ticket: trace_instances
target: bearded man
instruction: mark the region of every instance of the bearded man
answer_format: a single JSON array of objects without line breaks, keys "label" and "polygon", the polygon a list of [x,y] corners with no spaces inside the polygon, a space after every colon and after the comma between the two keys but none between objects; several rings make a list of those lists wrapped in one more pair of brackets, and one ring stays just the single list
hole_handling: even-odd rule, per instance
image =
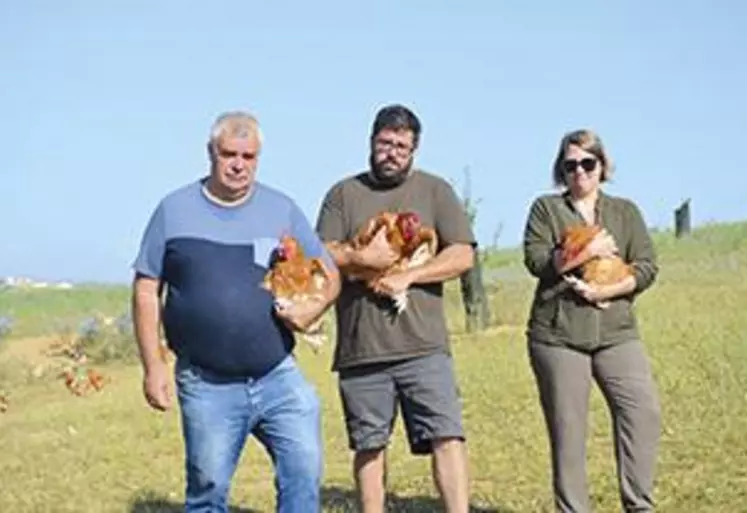
[{"label": "bearded man", "polygon": [[[364,513],[383,512],[385,499],[385,452],[396,416],[397,406],[401,408],[411,453],[431,456],[434,478],[446,510],[451,513],[468,511],[467,460],[460,402],[443,306],[443,282],[458,277],[472,266],[475,241],[465,209],[449,183],[436,175],[415,168],[413,164],[421,133],[421,123],[412,111],[400,104],[381,108],[374,121],[370,141],[369,169],[339,181],[326,194],[317,219],[317,231],[327,246],[343,276],[340,296],[336,303],[337,337],[333,368],[339,375],[339,391],[343,407],[350,448],[354,453],[354,472],[360,505]],[[361,249],[347,243],[370,219],[382,212],[404,212],[416,214],[420,223],[435,230],[439,244],[437,254],[426,263],[385,276],[373,287],[345,276],[345,268],[385,270],[400,257],[382,233]],[[407,308],[392,316],[392,297],[404,291],[408,293]]]}]

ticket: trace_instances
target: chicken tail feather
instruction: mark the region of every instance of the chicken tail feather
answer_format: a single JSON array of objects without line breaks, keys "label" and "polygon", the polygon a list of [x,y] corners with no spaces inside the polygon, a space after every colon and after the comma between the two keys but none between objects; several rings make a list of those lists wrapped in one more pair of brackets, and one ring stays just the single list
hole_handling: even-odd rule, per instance
[{"label": "chicken tail feather", "polygon": [[408,301],[407,291],[402,291],[392,296],[392,300],[393,300],[397,315],[403,313],[406,309]]}]

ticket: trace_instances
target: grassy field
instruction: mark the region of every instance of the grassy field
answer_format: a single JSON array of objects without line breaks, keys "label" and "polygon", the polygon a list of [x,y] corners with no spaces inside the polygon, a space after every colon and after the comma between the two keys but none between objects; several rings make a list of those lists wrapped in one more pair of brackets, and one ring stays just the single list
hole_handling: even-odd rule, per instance
[{"label": "grassy field", "polygon": [[[0,317],[11,312],[16,322],[10,338],[0,342],[0,387],[9,397],[9,410],[0,416],[0,438],[3,448],[0,463],[0,512],[177,512],[183,505],[182,449],[177,411],[157,415],[142,400],[139,367],[130,361],[114,361],[104,368],[113,381],[98,394],[83,398],[70,395],[38,350],[61,326],[70,329],[92,314],[118,316],[127,310],[127,290],[89,288],[82,291],[0,292]],[[688,239],[676,241],[668,232],[655,235],[661,268],[659,282],[638,301],[638,314],[659,387],[663,409],[663,429],[656,488],[657,512],[747,512],[747,256],[747,223],[700,228]],[[468,437],[474,511],[509,512],[551,512],[547,439],[526,355],[523,327],[533,284],[523,270],[516,250],[488,257],[488,274],[499,279],[489,286],[497,326],[475,336],[463,332],[460,300],[453,285],[447,301]],[[329,370],[331,354],[329,347],[317,356],[301,345],[298,358],[323,399],[326,460],[324,491],[325,511],[353,511],[350,463],[334,375]],[[391,511],[439,511],[426,459],[409,456],[399,423],[389,455]],[[619,511],[608,414],[598,391],[594,389],[588,444],[588,470],[593,502],[597,512]],[[274,506],[271,464],[260,447],[252,440],[244,452],[231,495],[237,512],[272,511]]]}]

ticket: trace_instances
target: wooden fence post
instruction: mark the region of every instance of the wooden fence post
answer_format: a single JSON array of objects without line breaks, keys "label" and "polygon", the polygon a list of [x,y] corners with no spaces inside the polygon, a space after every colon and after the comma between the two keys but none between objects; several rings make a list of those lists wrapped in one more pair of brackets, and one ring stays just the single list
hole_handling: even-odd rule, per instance
[{"label": "wooden fence post", "polygon": [[690,233],[691,229],[690,198],[688,198],[674,211],[675,223],[675,236],[679,238]]},{"label": "wooden fence post", "polygon": [[486,329],[490,323],[490,311],[487,297],[484,286],[482,270],[482,260],[479,250],[476,248],[474,256],[474,264],[472,268],[460,276],[460,282],[463,302],[465,313],[465,328],[467,332],[472,332]]}]

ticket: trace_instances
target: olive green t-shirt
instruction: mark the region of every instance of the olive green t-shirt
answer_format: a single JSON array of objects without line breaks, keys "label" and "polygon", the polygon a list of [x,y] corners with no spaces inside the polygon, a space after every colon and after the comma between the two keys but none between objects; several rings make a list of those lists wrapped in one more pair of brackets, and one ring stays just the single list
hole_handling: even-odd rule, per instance
[{"label": "olive green t-shirt", "polygon": [[[335,305],[337,325],[337,343],[334,356],[333,369],[378,362],[390,361],[427,354],[448,349],[448,336],[442,298],[443,283],[413,284],[408,292],[407,310],[395,316],[391,300],[376,294],[363,285],[343,279],[341,293]],[[439,238],[440,248],[457,243],[475,245],[474,237],[466,211],[449,183],[437,176],[420,170],[413,170],[402,184],[392,187],[385,187],[372,180],[368,171],[346,178],[334,185],[325,196],[317,222],[317,231],[324,242],[350,240],[364,223],[381,211],[415,211],[420,217],[423,225],[434,228]]]}]

